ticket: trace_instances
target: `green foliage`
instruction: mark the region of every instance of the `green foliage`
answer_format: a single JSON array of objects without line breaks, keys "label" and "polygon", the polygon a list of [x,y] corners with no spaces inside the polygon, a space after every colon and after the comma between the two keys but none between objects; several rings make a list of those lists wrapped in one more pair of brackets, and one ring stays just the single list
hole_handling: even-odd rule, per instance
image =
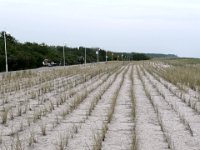
[{"label": "green foliage", "polygon": [[[7,47],[8,65],[9,71],[10,71],[35,68],[41,67],[44,65],[42,63],[44,59],[47,59],[51,62],[52,61],[58,65],[63,65],[63,47],[61,46],[49,46],[43,43],[42,44],[34,43],[29,42],[23,43],[18,42],[15,38],[10,35],[6,35],[7,43]],[[83,47],[75,48],[65,47],[65,59],[66,65],[80,64],[84,63],[85,53],[85,48]],[[115,60],[121,61],[134,60],[148,60],[149,58],[148,56],[144,54],[132,53],[114,53],[110,51],[107,52],[108,60],[107,58],[108,61]],[[3,32],[0,32],[0,71],[5,71],[5,58],[4,39]],[[87,63],[92,63],[97,61],[97,57],[96,52],[98,48],[86,48],[87,54]],[[106,51],[104,50],[100,50],[99,53],[99,61],[105,61],[106,59]]]},{"label": "green foliage", "polygon": [[159,54],[151,53],[147,53],[146,55],[151,58],[177,58],[177,56],[173,54]]},{"label": "green foliage", "polygon": [[146,55],[141,53],[133,53],[132,57],[134,61],[135,59],[136,61],[143,60],[149,60],[151,58]]},{"label": "green foliage", "polygon": [[[9,35],[6,35],[7,45],[7,51],[9,71],[19,70],[24,69],[29,69],[33,68],[42,67],[42,63],[44,59],[49,59],[47,60],[52,61],[58,65],[63,65],[63,47],[61,46],[49,46],[43,43],[42,44],[26,42],[27,43],[20,43],[13,37]],[[77,48],[73,48],[65,47],[65,59],[66,65],[80,64],[84,63],[85,52],[85,48],[83,47]],[[4,39],[3,32],[1,32],[0,35],[0,71],[5,71],[5,56]],[[98,49],[92,48],[87,48],[87,61],[88,63],[95,62],[97,61],[96,50]],[[99,60],[101,61],[105,61],[105,51],[101,50],[99,54]]]}]

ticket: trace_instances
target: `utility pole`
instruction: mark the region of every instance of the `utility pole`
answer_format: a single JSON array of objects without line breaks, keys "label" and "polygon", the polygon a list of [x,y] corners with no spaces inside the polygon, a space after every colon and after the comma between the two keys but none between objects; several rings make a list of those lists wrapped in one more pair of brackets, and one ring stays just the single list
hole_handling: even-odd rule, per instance
[{"label": "utility pole", "polygon": [[112,62],[113,60],[113,52],[112,54]]},{"label": "utility pole", "polygon": [[8,66],[7,55],[7,51],[6,38],[6,31],[4,31],[4,37],[5,51],[5,56],[6,68],[6,72],[8,72]]},{"label": "utility pole", "polygon": [[107,49],[106,52],[106,63],[107,61],[107,57],[108,59],[107,53]]},{"label": "utility pole", "polygon": [[86,46],[85,48],[85,66],[86,64]]},{"label": "utility pole", "polygon": [[97,62],[99,62],[99,53],[100,49],[97,49],[96,53],[97,57]]},{"label": "utility pole", "polygon": [[65,44],[63,47],[63,64],[65,67],[65,48],[64,50]]}]

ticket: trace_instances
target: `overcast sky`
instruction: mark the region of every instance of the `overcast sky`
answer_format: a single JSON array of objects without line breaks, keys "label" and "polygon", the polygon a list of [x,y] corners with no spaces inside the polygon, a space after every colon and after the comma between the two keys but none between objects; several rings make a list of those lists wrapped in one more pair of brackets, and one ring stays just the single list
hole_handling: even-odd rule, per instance
[{"label": "overcast sky", "polygon": [[22,42],[26,41],[44,43],[52,45],[62,45],[65,43],[71,47],[85,46],[90,47],[99,47],[104,49],[118,51],[156,53],[171,53],[186,57],[200,57],[200,0],[0,0],[0,30],[8,30],[18,41]]}]

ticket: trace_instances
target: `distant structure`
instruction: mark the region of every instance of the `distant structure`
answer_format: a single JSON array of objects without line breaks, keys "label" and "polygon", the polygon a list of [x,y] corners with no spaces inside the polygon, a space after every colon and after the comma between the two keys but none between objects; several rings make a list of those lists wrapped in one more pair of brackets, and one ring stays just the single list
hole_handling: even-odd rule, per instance
[{"label": "distant structure", "polygon": [[44,67],[45,66],[48,66],[49,67],[58,65],[52,61],[48,60],[49,59],[44,59],[42,63]]}]

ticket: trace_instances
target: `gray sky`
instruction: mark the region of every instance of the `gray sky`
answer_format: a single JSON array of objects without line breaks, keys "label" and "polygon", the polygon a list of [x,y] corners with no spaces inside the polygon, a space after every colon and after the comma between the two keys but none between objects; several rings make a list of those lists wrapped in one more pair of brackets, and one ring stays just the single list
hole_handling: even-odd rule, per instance
[{"label": "gray sky", "polygon": [[46,43],[52,45],[62,45],[65,43],[71,47],[85,46],[90,47],[98,47],[110,50],[131,52],[131,51],[151,53],[171,53],[187,57],[200,57],[200,0],[0,0],[0,30],[7,30],[17,39],[21,42],[29,41],[32,42]]}]

